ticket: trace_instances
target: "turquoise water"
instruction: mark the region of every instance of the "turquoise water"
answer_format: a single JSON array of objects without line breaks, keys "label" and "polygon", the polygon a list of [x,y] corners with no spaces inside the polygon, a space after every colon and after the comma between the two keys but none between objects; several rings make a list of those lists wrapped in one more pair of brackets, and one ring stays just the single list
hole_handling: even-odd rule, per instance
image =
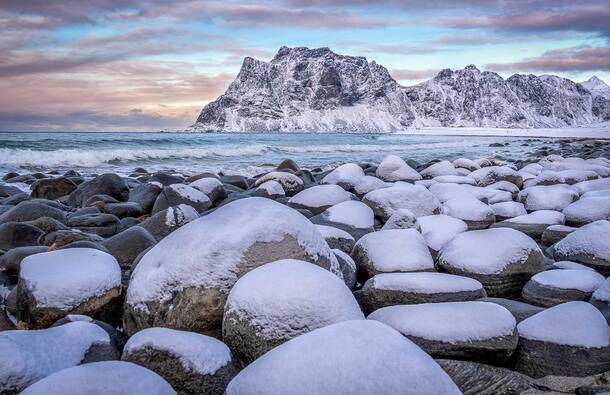
[{"label": "turquoise water", "polygon": [[[507,159],[522,159],[524,155],[546,144],[548,140],[513,137],[483,137],[399,135],[341,134],[177,134],[155,133],[0,133],[0,171],[42,171],[52,169],[62,170],[73,169],[86,173],[109,171],[126,174],[136,167],[143,167],[149,170],[173,170],[191,173],[203,171],[223,171],[227,173],[254,174],[270,169],[286,158],[291,158],[305,168],[333,166],[352,161],[378,162],[389,153],[423,162],[436,158],[455,158],[461,156],[473,158],[498,155]],[[507,147],[489,147],[489,143],[510,142]],[[530,146],[521,146],[528,139]]]}]

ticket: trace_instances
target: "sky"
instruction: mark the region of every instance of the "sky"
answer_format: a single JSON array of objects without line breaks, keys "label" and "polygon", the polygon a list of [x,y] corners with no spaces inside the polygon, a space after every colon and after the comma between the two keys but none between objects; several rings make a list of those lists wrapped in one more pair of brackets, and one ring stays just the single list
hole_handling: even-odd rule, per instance
[{"label": "sky", "polygon": [[610,84],[610,0],[310,0],[225,1],[107,0],[0,0],[0,131],[144,131],[183,128],[193,123],[202,107],[222,94],[237,74],[245,56],[269,61],[281,46],[328,47],[340,54],[364,56],[385,66],[396,80],[405,85],[415,84],[430,78],[443,68],[462,68],[472,63],[483,70],[497,71],[505,78],[515,73],[555,74],[581,82],[595,74]]}]

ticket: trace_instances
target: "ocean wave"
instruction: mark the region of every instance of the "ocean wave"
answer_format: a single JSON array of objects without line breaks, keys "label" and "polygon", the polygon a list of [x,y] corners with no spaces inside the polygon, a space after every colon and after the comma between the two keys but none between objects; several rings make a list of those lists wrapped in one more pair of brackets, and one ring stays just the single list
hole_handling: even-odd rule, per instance
[{"label": "ocean wave", "polygon": [[454,141],[452,142],[418,143],[414,144],[374,144],[370,145],[364,144],[319,145],[309,146],[280,146],[276,148],[285,152],[294,153],[321,153],[344,152],[383,152],[406,151],[410,151],[426,149],[440,149],[455,148],[471,146],[472,142],[460,141]]},{"label": "ocean wave", "polygon": [[201,159],[219,157],[252,156],[261,155],[268,151],[270,147],[258,144],[242,147],[219,147],[179,149],[119,149],[97,150],[63,149],[48,151],[24,149],[0,148],[0,165],[9,166],[17,166],[46,168],[63,167],[87,167],[91,168],[103,165],[153,160]]}]

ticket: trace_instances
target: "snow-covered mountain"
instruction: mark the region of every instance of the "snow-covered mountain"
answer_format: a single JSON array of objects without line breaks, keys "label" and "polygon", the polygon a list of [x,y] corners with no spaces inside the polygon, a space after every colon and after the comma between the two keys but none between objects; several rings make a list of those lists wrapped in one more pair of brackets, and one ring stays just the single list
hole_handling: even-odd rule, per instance
[{"label": "snow-covered mountain", "polygon": [[311,49],[282,47],[269,63],[246,57],[237,77],[219,98],[205,106],[191,130],[195,131],[260,132],[268,131],[365,132],[389,132],[425,126],[530,127],[559,127],[583,125],[610,120],[610,100],[570,80],[554,76],[514,75],[505,80],[496,73],[479,70],[472,65],[460,70],[443,70],[430,80],[415,86],[403,87],[395,81],[384,67],[361,57],[339,55],[326,48]]},{"label": "snow-covered mountain", "polygon": [[595,75],[586,81],[581,83],[581,85],[591,92],[593,95],[597,95],[602,96],[610,100],[610,87],[604,81],[600,79]]}]

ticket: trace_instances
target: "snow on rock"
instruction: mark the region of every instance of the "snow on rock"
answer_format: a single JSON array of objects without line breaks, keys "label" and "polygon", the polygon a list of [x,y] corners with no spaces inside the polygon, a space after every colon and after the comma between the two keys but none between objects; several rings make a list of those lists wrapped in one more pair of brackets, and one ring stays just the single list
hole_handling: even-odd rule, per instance
[{"label": "snow on rock", "polygon": [[572,157],[558,160],[549,160],[549,156],[538,162],[547,170],[560,171],[569,170],[592,171],[602,177],[606,177],[610,176],[610,166],[606,163],[601,164],[593,159],[584,159],[576,157]]},{"label": "snow on rock", "polygon": [[192,206],[185,204],[180,204],[180,205],[172,207],[167,208],[165,215],[165,224],[170,227],[177,227],[181,226],[198,218],[200,216],[197,212]]},{"label": "snow on rock", "polygon": [[[178,229],[155,245],[141,260],[133,271],[126,298],[124,324],[129,334],[149,326],[163,326],[212,333],[218,328],[225,299],[230,289],[240,276],[249,270],[268,262],[286,258],[307,260],[338,273],[338,264],[327,243],[314,225],[297,211],[270,199],[255,197],[237,200],[221,207],[213,212]],[[186,298],[194,302],[180,304]]]},{"label": "snow on rock", "polygon": [[459,159],[455,159],[452,163],[455,168],[463,168],[468,170],[471,171],[477,170],[481,168],[481,166],[474,161],[470,159],[466,158],[457,158]]},{"label": "snow on rock", "polygon": [[553,267],[559,269],[581,270],[594,271],[596,271],[595,270],[589,267],[575,262],[569,261],[558,261],[553,263]]},{"label": "snow on rock", "polygon": [[594,271],[590,270],[560,269],[550,270],[539,273],[533,276],[530,281],[533,281],[541,285],[555,288],[566,289],[575,289],[584,292],[591,293],[597,289],[605,279],[602,275]]},{"label": "snow on rock", "polygon": [[364,176],[364,172],[362,168],[358,165],[354,163],[348,163],[340,166],[334,169],[321,180],[321,184],[335,184],[340,186],[347,190],[353,189],[361,180]]},{"label": "snow on rock", "polygon": [[0,332],[0,393],[17,393],[29,385],[53,373],[91,360],[86,360],[87,353],[95,346],[102,347],[110,347],[110,336],[101,328],[95,324],[79,321],[43,330],[13,330]]},{"label": "snow on rock", "polygon": [[517,171],[507,166],[489,166],[471,172],[468,176],[473,178],[477,183],[477,185],[484,187],[499,181],[507,181],[512,183],[519,187],[522,185],[522,178],[517,172]]},{"label": "snow on rock", "polygon": [[351,292],[340,278],[326,270],[307,262],[291,259],[277,261],[266,264],[247,273],[237,281],[229,294],[225,307],[223,323],[223,338],[235,353],[244,361],[252,361],[271,349],[288,340],[313,330],[338,322],[365,318]]},{"label": "snow on rock", "polygon": [[212,177],[206,177],[195,180],[188,185],[198,190],[204,194],[208,195],[213,192],[216,188],[223,187],[222,182],[216,178]]},{"label": "snow on rock", "polygon": [[589,180],[597,179],[599,176],[595,171],[585,170],[566,170],[560,171],[544,170],[528,183],[528,185],[543,185],[566,184],[570,185]]},{"label": "snow on rock", "polygon": [[602,197],[583,197],[579,200],[578,200],[564,208],[562,212],[565,215],[566,223],[573,226],[580,226],[599,220],[606,220],[610,219],[610,197],[606,196]]},{"label": "snow on rock", "polygon": [[404,335],[449,343],[456,342],[465,342],[507,336],[511,336],[515,330],[516,321],[512,314],[505,308],[495,303],[472,301],[459,302],[429,303],[421,304],[392,306],[383,308],[374,312],[368,316],[368,320],[376,320],[384,323],[394,328]]},{"label": "snow on rock", "polygon": [[442,203],[452,198],[471,197],[481,200],[486,200],[490,204],[501,202],[512,201],[512,193],[495,189],[479,187],[466,184],[436,183],[429,187],[430,192],[434,194]]},{"label": "snow on rock", "polygon": [[172,190],[179,195],[190,201],[194,202],[201,203],[209,202],[209,198],[205,193],[200,190],[188,185],[182,184],[173,184],[166,187]]},{"label": "snow on rock", "polygon": [[469,229],[481,229],[489,227],[495,220],[495,215],[490,206],[473,197],[467,196],[448,199],[443,205],[443,213],[452,217],[460,219],[468,224]]},{"label": "snow on rock", "polygon": [[519,335],[526,339],[542,341],[542,342],[591,348],[608,347],[610,338],[610,329],[605,319],[597,309],[587,302],[575,301],[561,304],[543,311],[519,323],[518,327]]},{"label": "snow on rock", "polygon": [[610,274],[610,243],[608,243],[608,235],[610,235],[610,221],[603,220],[593,222],[578,229],[570,233],[564,238],[554,245],[554,256],[556,260],[568,260],[581,263],[591,267],[606,275]]},{"label": "snow on rock", "polygon": [[543,168],[540,164],[536,163],[530,163],[518,170],[521,172],[529,173],[530,174],[536,176],[540,174],[543,170]]},{"label": "snow on rock", "polygon": [[364,203],[357,201],[353,201],[349,200],[335,205],[325,210],[323,215],[328,221],[343,224],[357,228],[372,228],[374,224],[374,214],[372,209]]},{"label": "snow on rock", "polygon": [[420,231],[420,226],[416,217],[410,210],[406,209],[400,209],[395,211],[382,227],[382,230],[399,229],[407,229],[412,228]]},{"label": "snow on rock", "polygon": [[360,393],[365,394],[392,395],[397,394],[414,395],[418,394],[439,395],[461,394],[459,390],[447,375],[431,357],[410,341],[391,328],[379,322],[370,320],[357,320],[344,322],[321,328],[293,339],[272,350],[242,370],[228,386],[226,395],[254,394],[282,395],[331,394],[343,395]]},{"label": "snow on rock", "polygon": [[319,185],[308,188],[296,194],[287,201],[295,208],[304,208],[309,210],[315,214],[317,214],[334,205],[351,200],[355,197],[338,185],[331,184],[327,185]]},{"label": "snow on rock", "polygon": [[189,185],[181,184],[173,184],[164,188],[156,199],[151,212],[154,214],[172,206],[183,204],[191,206],[198,212],[202,212],[209,208],[212,204],[211,201],[207,195]]},{"label": "snow on rock", "polygon": [[597,198],[603,197],[608,198],[610,198],[610,189],[600,189],[602,190],[598,190],[586,192],[581,195],[581,199],[592,197]]},{"label": "snow on rock", "polygon": [[116,395],[141,394],[154,395],[177,395],[172,388],[162,377],[148,369],[132,363],[119,361],[107,361],[86,364],[65,369],[51,375],[27,388],[22,394],[27,395],[72,395],[93,394]]},{"label": "snow on rock", "polygon": [[357,282],[357,268],[355,263],[349,254],[339,249],[334,249],[332,250],[336,257],[339,263],[344,282],[352,292],[356,288]]},{"label": "snow on rock", "polygon": [[258,190],[262,191],[264,195],[271,197],[281,197],[285,196],[285,191],[280,183],[274,180],[270,180],[260,184],[257,188]]},{"label": "snow on rock", "polygon": [[70,313],[91,315],[117,302],[121,291],[121,269],[115,258],[109,254],[96,249],[86,248],[71,248],[31,255],[22,260],[18,290],[18,318],[28,323],[33,327],[45,327]]},{"label": "snow on rock", "polygon": [[422,177],[417,171],[412,168],[401,158],[395,155],[387,155],[382,161],[377,168],[376,172],[376,176],[382,180],[391,182],[398,181],[411,181],[420,180]]},{"label": "snow on rock", "polygon": [[531,213],[511,218],[505,221],[506,222],[516,223],[523,224],[534,224],[557,225],[563,225],[565,218],[563,214],[557,211],[549,210],[539,210]]},{"label": "snow on rock", "polygon": [[386,220],[397,210],[402,209],[408,209],[414,213],[417,217],[426,215],[439,214],[441,207],[439,200],[424,187],[420,185],[401,184],[388,188],[375,190],[366,194],[363,198],[363,202],[373,209],[376,216]]},{"label": "snow on rock", "polygon": [[295,175],[287,172],[278,171],[274,171],[266,174],[262,176],[256,180],[253,186],[258,187],[264,183],[271,180],[278,182],[281,186],[287,196],[292,196],[304,189],[304,183],[302,179]]},{"label": "snow on rock", "polygon": [[610,278],[608,278],[593,292],[593,297],[599,301],[610,302]]},{"label": "snow on rock", "polygon": [[457,171],[452,163],[446,160],[444,160],[433,164],[429,166],[420,172],[421,176],[427,178],[434,178],[440,176],[459,176],[459,172]]},{"label": "snow on rock", "polygon": [[367,175],[361,178],[358,183],[354,187],[354,192],[357,196],[361,197],[370,192],[377,189],[386,188],[391,186],[392,184],[384,181],[376,177]]},{"label": "snow on rock", "polygon": [[509,192],[512,194],[516,194],[519,192],[519,188],[514,184],[510,182],[506,181],[498,181],[486,187],[492,189],[496,189],[504,191]]},{"label": "snow on rock", "polygon": [[598,179],[595,180],[583,181],[573,185],[574,188],[581,194],[589,192],[605,190],[610,189],[610,177]]},{"label": "snow on rock", "polygon": [[433,260],[423,237],[416,229],[394,229],[374,232],[368,234],[359,239],[355,245],[352,256],[358,268],[361,277],[365,280],[379,273],[425,271],[430,271],[434,270]]},{"label": "snow on rock", "polygon": [[497,203],[490,205],[491,208],[496,216],[496,220],[502,220],[511,218],[516,217],[528,214],[523,203],[510,201],[508,202],[503,202]]},{"label": "snow on rock", "polygon": [[524,203],[526,210],[530,211],[543,210],[555,210],[560,211],[579,198],[578,192],[571,187],[564,185],[549,185],[547,186],[536,186],[527,188],[518,193],[518,201]]},{"label": "snow on rock", "polygon": [[134,334],[128,341],[125,346],[123,353],[123,358],[129,357],[129,355],[146,349],[160,350],[176,356],[180,361],[183,367],[188,370],[192,370],[203,375],[208,375],[213,374],[218,370],[231,362],[231,356],[229,348],[222,342],[214,338],[196,333],[165,328],[148,328]]},{"label": "snow on rock", "polygon": [[432,181],[438,183],[442,183],[461,184],[476,185],[475,180],[467,176],[459,175],[441,175],[433,178]]},{"label": "snow on rock", "polygon": [[328,244],[331,249],[337,248],[348,253],[350,253],[353,247],[355,240],[349,233],[341,229],[332,226],[320,225],[315,225],[320,233],[324,238]]},{"label": "snow on rock", "polygon": [[466,231],[468,229],[468,225],[462,220],[442,214],[440,215],[424,216],[417,218],[421,228],[421,232],[429,248],[436,251],[439,251],[445,243],[452,239],[459,234]]}]

